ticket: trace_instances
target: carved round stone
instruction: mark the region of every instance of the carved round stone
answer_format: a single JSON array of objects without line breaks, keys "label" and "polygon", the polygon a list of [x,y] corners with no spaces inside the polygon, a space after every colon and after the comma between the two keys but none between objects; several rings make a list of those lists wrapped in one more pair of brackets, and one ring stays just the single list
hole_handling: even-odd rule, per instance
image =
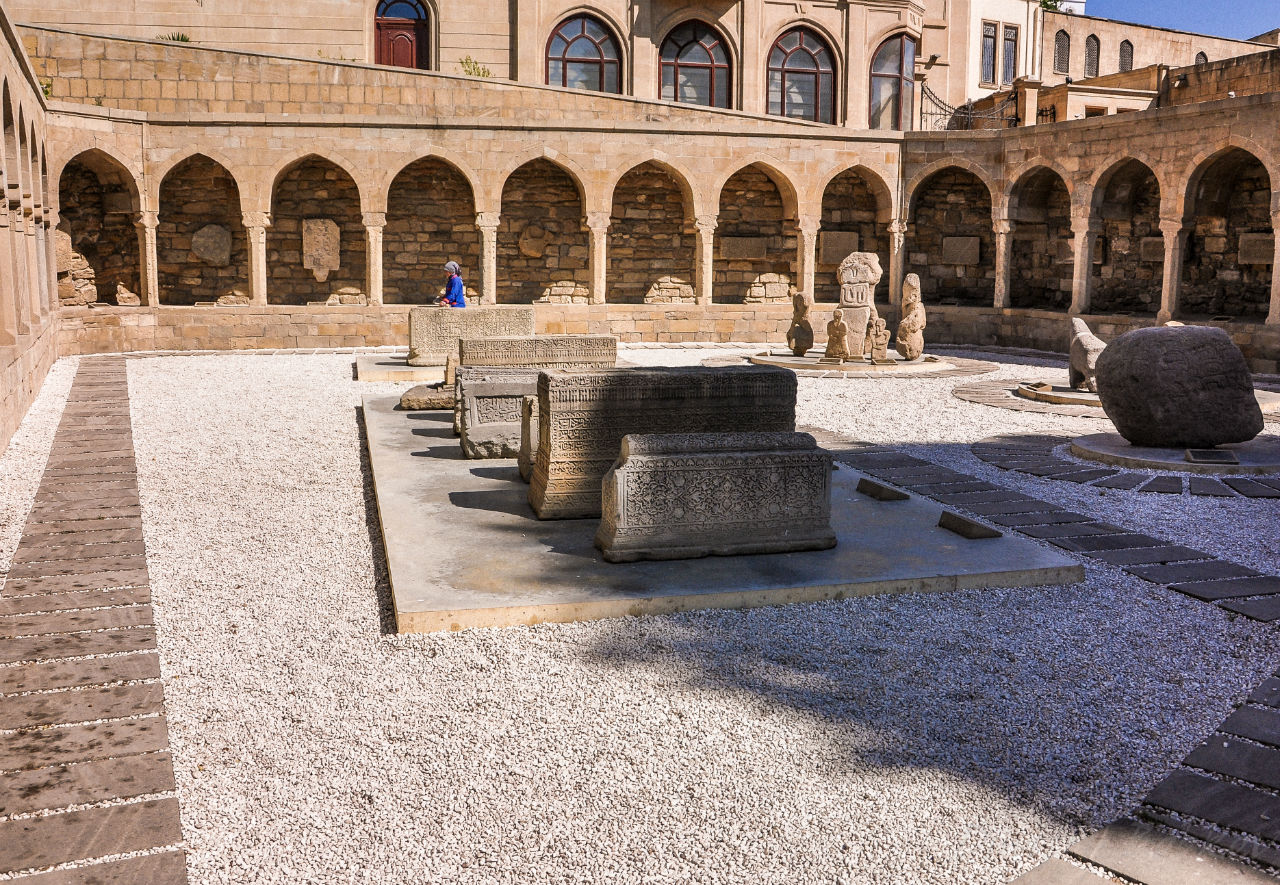
[{"label": "carved round stone", "polygon": [[230,264],[232,244],[232,237],[230,232],[226,227],[216,224],[209,224],[201,228],[192,236],[191,247],[192,252],[204,263],[217,267],[224,267]]}]

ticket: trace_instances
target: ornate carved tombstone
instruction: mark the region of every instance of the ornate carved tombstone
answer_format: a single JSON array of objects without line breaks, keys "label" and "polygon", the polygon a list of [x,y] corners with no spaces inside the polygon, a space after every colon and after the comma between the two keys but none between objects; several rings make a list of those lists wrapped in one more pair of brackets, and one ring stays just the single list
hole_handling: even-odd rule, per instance
[{"label": "ornate carved tombstone", "polygon": [[833,313],[832,319],[827,326],[827,341],[822,362],[842,362],[849,359],[848,342],[849,329],[843,318],[843,309],[837,308]]},{"label": "ornate carved tombstone", "polygon": [[624,435],[619,457],[602,481],[602,520],[594,542],[609,562],[827,549],[837,544],[830,522],[832,454],[819,448],[808,433],[745,433]]},{"label": "ornate carved tombstone", "polygon": [[474,339],[505,336],[532,337],[535,329],[535,315],[533,306],[511,305],[496,307],[470,307],[461,309],[442,306],[413,307],[409,313],[410,347],[408,361],[410,366],[431,366],[444,365],[449,354],[458,354],[459,340],[463,338]]},{"label": "ornate carved tombstone", "polygon": [[1097,393],[1096,372],[1097,360],[1107,345],[1094,335],[1083,320],[1075,316],[1071,320],[1073,332],[1069,350],[1069,385],[1074,389]]},{"label": "ornate carved tombstone", "polygon": [[547,335],[531,337],[513,337],[463,338],[459,340],[458,361],[459,366],[513,366],[544,369],[605,368],[613,367],[617,360],[617,337],[609,335]]},{"label": "ornate carved tombstone", "polygon": [[538,398],[535,394],[523,397],[521,412],[521,437],[518,458],[518,466],[521,477],[525,482],[529,482],[532,476],[533,466],[536,460],[539,438],[539,421]]},{"label": "ornate carved tombstone", "polygon": [[538,371],[534,369],[479,367],[461,367],[457,370],[455,385],[455,411],[463,455],[469,459],[514,458],[519,456],[522,429],[521,408],[523,399],[536,391]]},{"label": "ornate carved tombstone", "polygon": [[862,348],[868,326],[875,312],[874,291],[882,276],[882,272],[877,254],[868,252],[852,252],[842,261],[837,272],[840,289],[840,307],[844,312],[844,319],[848,326],[849,342],[852,347],[857,348],[857,352],[850,351],[848,358],[862,357]]},{"label": "ornate carved tombstone", "polygon": [[914,273],[906,275],[903,285],[901,316],[897,330],[896,350],[904,360],[917,360],[923,353],[924,343],[923,334],[926,324],[926,315],[921,299],[921,287],[919,277]]},{"label": "ornate carved tombstone", "polygon": [[811,302],[807,293],[796,292],[793,297],[793,315],[790,327],[787,333],[787,343],[794,356],[801,357],[813,346],[814,336],[809,317]]}]

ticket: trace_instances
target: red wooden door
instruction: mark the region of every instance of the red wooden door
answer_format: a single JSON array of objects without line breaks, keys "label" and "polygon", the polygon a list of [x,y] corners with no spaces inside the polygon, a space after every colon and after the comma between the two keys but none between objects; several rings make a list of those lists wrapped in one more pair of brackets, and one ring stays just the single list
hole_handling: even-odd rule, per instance
[{"label": "red wooden door", "polygon": [[428,65],[425,22],[401,19],[377,19],[376,24],[377,35],[376,44],[376,64],[425,69]]}]

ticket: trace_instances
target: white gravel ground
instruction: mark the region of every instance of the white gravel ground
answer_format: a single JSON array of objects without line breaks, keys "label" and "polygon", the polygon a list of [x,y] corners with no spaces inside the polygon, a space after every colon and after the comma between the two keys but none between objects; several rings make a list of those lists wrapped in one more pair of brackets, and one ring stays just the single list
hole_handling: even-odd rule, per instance
[{"label": "white gravel ground", "polygon": [[[1002,883],[1129,808],[1280,662],[1280,632],[1097,566],[1076,586],[857,599],[835,603],[401,638],[386,635],[385,589],[376,564],[356,407],[363,394],[404,389],[351,381],[351,355],[174,357],[130,360],[129,373],[145,527],[192,883],[469,883]],[[1084,493],[1071,484],[1013,478],[971,459],[965,444],[999,430],[1057,431],[1098,425],[993,409],[949,396],[958,379],[801,383],[801,420],[871,440],[910,443],[912,451],[1073,506]],[[1277,534],[1278,502],[1169,500],[1162,496],[1112,493],[1088,506],[1122,507],[1108,517],[1245,561]],[[24,483],[12,451],[0,461],[0,507],[15,508]],[[716,351],[630,349],[627,360],[694,362]],[[15,452],[32,466],[42,420],[40,411]],[[62,363],[49,386],[67,382],[70,363]],[[1218,523],[1188,527],[1188,514]]]}]

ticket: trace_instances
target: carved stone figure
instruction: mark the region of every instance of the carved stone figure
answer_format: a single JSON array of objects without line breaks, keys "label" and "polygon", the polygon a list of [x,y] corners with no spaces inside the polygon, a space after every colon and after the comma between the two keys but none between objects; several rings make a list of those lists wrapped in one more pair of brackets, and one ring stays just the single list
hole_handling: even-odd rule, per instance
[{"label": "carved stone figure", "polygon": [[888,357],[887,352],[888,345],[891,337],[885,320],[877,315],[873,320],[870,326],[867,337],[869,343],[866,349],[872,362],[878,364],[891,362]]},{"label": "carved stone figure", "polygon": [[1122,436],[1136,446],[1180,448],[1203,448],[1251,440],[1261,432],[1265,423],[1253,389],[1251,373],[1241,352],[1223,329],[1202,326],[1162,327],[1136,329],[1114,339],[1097,359],[1097,387],[1102,406]]},{"label": "carved stone figure", "polygon": [[449,354],[458,352],[458,343],[461,338],[472,339],[503,336],[533,337],[535,321],[534,307],[524,305],[514,305],[495,307],[471,307],[460,309],[432,305],[412,308],[409,313],[409,366],[443,366]]},{"label": "carved stone figure", "polygon": [[845,320],[849,329],[849,343],[857,352],[850,351],[850,357],[855,358],[861,357],[867,328],[872,318],[876,313],[874,303],[874,291],[883,274],[877,254],[868,252],[852,252],[842,261],[837,272],[840,289],[840,307],[845,313]]},{"label": "carved stone figure", "polygon": [[823,359],[830,361],[843,361],[849,359],[848,344],[849,329],[843,318],[844,310],[837,308],[833,313],[832,319],[827,326],[827,341]]},{"label": "carved stone figure", "polygon": [[750,433],[688,433],[627,435],[621,440],[620,455],[602,481],[602,520],[594,542],[608,562],[621,562],[828,549],[837,543],[830,521],[831,457],[809,434],[788,432]]},{"label": "carved stone figure", "polygon": [[521,436],[519,453],[517,459],[518,467],[522,480],[528,483],[531,479],[534,465],[536,460],[539,438],[539,422],[538,399],[536,395],[523,397],[521,408]]},{"label": "carved stone figure", "polygon": [[216,299],[217,305],[249,305],[252,300],[251,295],[243,289],[238,287],[230,290]]},{"label": "carved stone figure", "polygon": [[813,346],[814,336],[809,317],[811,302],[805,293],[797,292],[793,297],[793,315],[790,327],[787,333],[787,343],[794,356],[801,357]]},{"label": "carved stone figure", "polygon": [[400,402],[400,409],[407,411],[434,410],[454,409],[454,395],[452,386],[446,386],[427,384],[421,384],[413,387],[402,395]]},{"label": "carved stone figure", "polygon": [[1074,389],[1097,393],[1096,372],[1097,359],[1107,345],[1094,335],[1083,320],[1074,316],[1071,320],[1073,332],[1069,350],[1069,385]]},{"label": "carved stone figure", "polygon": [[921,286],[918,274],[907,274],[903,284],[901,315],[897,330],[896,349],[902,358],[908,360],[918,359],[923,353],[924,345],[923,332],[926,326],[926,314],[921,299]]},{"label": "carved stone figure", "polygon": [[225,267],[230,264],[232,248],[232,235],[229,229],[224,226],[216,224],[209,224],[202,227],[192,235],[191,250],[202,262],[217,267]]},{"label": "carved stone figure", "polygon": [[122,283],[117,282],[115,299],[117,305],[124,306],[140,306],[141,300],[139,296],[131,291]]},{"label": "carved stone figure", "polygon": [[312,271],[317,282],[325,282],[331,272],[341,267],[341,231],[337,222],[327,218],[306,218],[302,222],[303,267]]}]

